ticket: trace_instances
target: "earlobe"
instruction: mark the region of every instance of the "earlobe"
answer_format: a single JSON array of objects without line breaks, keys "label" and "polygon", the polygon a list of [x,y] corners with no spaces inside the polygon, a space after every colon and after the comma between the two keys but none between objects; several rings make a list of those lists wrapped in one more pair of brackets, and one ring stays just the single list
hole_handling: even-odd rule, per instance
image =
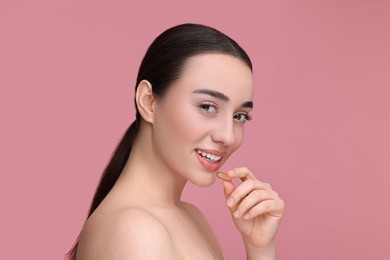
[{"label": "earlobe", "polygon": [[153,123],[153,118],[155,99],[153,95],[153,93],[152,86],[150,82],[146,80],[142,80],[139,84],[136,91],[136,102],[138,110],[144,120],[147,122]]}]

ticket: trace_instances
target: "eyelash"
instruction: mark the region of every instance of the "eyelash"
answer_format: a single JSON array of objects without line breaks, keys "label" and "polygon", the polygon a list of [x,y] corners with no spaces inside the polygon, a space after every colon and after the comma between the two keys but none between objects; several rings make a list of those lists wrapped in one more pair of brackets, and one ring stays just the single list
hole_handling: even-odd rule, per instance
[{"label": "eyelash", "polygon": [[[209,113],[217,112],[217,108],[218,109],[216,105],[214,103],[208,102],[203,102],[199,104],[199,107]],[[212,107],[216,110],[212,112],[207,110],[209,109],[207,108],[209,108]]]},{"label": "eyelash", "polygon": [[[203,102],[199,104],[199,109],[200,107],[202,109],[208,113],[216,113],[218,109],[218,108],[214,103],[208,102]],[[252,120],[252,116],[246,113],[238,113],[233,116],[234,119],[236,119],[241,122],[244,122]],[[212,106],[215,110],[216,111],[208,111]],[[239,117],[240,117],[242,116],[244,117],[243,120],[240,120]]]},{"label": "eyelash", "polygon": [[244,116],[244,120],[237,120],[240,121],[244,122],[252,120],[252,116],[248,115],[250,114],[243,113],[239,113],[235,115],[234,116],[235,119],[237,116]]}]

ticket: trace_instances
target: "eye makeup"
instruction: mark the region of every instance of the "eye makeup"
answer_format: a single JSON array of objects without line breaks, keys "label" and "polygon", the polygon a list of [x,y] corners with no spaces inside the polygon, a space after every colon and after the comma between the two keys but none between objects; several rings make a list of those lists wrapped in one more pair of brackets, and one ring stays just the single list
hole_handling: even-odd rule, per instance
[{"label": "eye makeup", "polygon": [[209,113],[216,113],[218,111],[218,107],[214,102],[208,101],[203,101],[198,104],[198,107],[205,111]]},{"label": "eye makeup", "polygon": [[[236,119],[241,122],[244,122],[252,120],[252,116],[246,113],[237,113],[239,114],[235,114],[234,117]],[[244,117],[242,118],[237,118],[237,116],[240,117]]]},{"label": "eye makeup", "polygon": [[[215,90],[207,89],[197,89],[193,91],[192,92],[192,93],[203,94],[205,94],[218,99],[226,102],[230,101],[230,98],[223,93]],[[240,107],[247,108],[253,108],[253,102],[251,101],[246,101],[242,103]]]}]

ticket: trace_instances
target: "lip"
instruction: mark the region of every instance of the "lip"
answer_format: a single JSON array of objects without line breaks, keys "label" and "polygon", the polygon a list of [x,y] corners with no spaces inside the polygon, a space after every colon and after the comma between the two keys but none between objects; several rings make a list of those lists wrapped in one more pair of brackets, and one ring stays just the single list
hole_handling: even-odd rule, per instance
[{"label": "lip", "polygon": [[222,152],[218,150],[206,149],[205,149],[198,148],[194,150],[199,150],[205,152],[205,153],[209,153],[217,156],[221,156],[222,157],[226,155],[226,152]]},{"label": "lip", "polygon": [[[206,170],[211,171],[216,171],[221,165],[221,163],[222,159],[216,162],[212,162],[207,160],[202,156],[195,151],[195,154],[201,164]],[[223,157],[227,153],[216,150],[204,149],[196,149],[204,152],[209,153],[214,155]]]}]

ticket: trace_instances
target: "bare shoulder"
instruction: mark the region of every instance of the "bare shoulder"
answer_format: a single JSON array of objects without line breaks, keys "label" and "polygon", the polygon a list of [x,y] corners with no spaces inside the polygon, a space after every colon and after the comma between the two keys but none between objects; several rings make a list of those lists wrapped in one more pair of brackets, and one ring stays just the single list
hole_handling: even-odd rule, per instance
[{"label": "bare shoulder", "polygon": [[119,211],[106,216],[101,216],[97,217],[86,224],[82,237],[80,240],[79,249],[77,255],[77,259],[174,259],[178,258],[173,241],[168,231],[163,223],[158,219],[144,210],[134,208]]},{"label": "bare shoulder", "polygon": [[186,202],[182,202],[182,205],[185,210],[192,215],[197,222],[208,227],[209,227],[209,224],[207,220],[203,214],[197,207],[190,203]]},{"label": "bare shoulder", "polygon": [[183,203],[182,205],[185,210],[190,214],[191,214],[194,220],[199,226],[202,231],[205,232],[210,239],[214,244],[219,246],[218,243],[217,239],[213,230],[211,226],[206,218],[203,214],[197,207],[192,204],[185,202],[181,202]]},{"label": "bare shoulder", "polygon": [[[199,226],[199,227],[206,235],[209,241],[214,247],[218,248],[222,251],[217,238],[211,226],[206,218],[200,210],[195,206],[194,205],[187,202],[182,202],[183,207],[188,213],[192,215],[194,220],[196,221]],[[228,259],[225,257],[224,255],[224,259]]]}]

